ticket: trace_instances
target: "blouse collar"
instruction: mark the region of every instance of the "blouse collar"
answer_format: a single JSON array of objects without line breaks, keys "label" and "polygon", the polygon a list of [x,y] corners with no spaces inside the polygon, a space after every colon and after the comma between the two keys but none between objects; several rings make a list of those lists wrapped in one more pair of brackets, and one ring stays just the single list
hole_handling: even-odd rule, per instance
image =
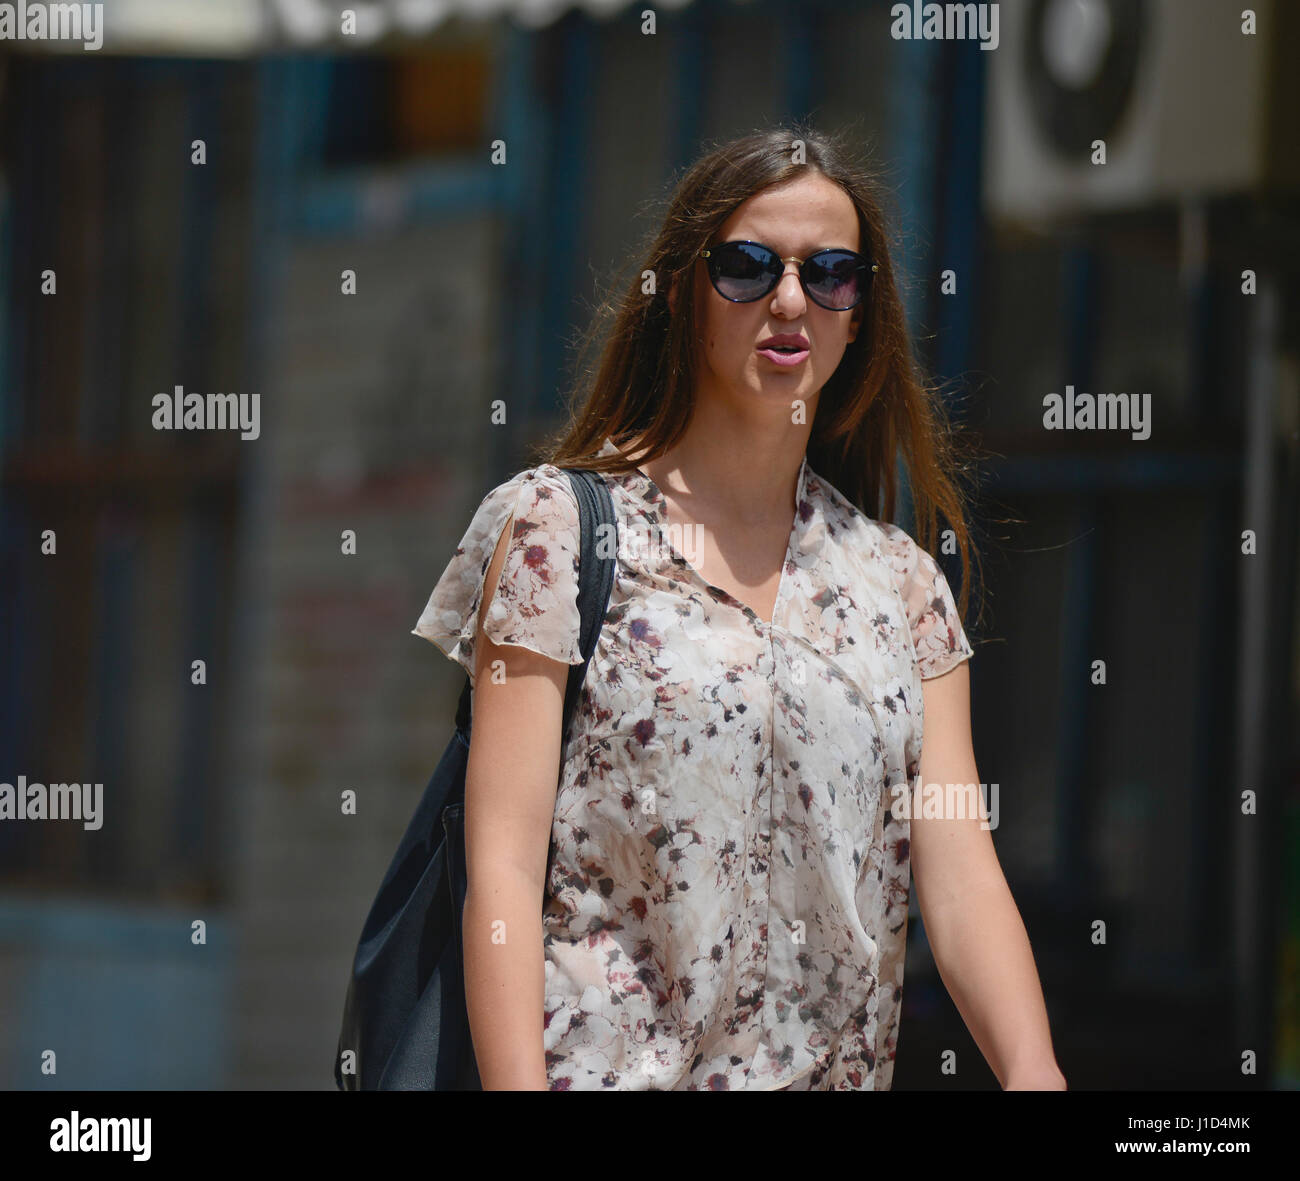
[{"label": "blouse collar", "polygon": [[[825,498],[819,481],[813,478],[804,453],[798,476],[796,507],[784,566],[775,604],[772,624],[784,627],[791,618],[821,619],[837,598],[826,579],[822,568],[825,540],[836,532],[834,504]],[[655,528],[671,532],[662,492],[645,472],[636,468],[608,476],[630,499],[632,509]],[[620,449],[607,436],[599,455],[620,454]],[[732,599],[753,621],[759,619],[749,606]],[[804,599],[812,605],[800,613],[793,605]]]}]

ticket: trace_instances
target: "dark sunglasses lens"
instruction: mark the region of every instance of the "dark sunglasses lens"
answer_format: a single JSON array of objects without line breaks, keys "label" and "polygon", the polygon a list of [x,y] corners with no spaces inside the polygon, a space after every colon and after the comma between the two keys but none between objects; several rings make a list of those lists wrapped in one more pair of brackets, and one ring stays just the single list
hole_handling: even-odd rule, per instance
[{"label": "dark sunglasses lens", "polygon": [[857,255],[844,251],[826,251],[812,257],[805,266],[805,276],[809,293],[821,306],[834,310],[845,310],[856,305],[863,296],[870,272],[869,268]]},{"label": "dark sunglasses lens", "polygon": [[770,251],[751,243],[732,243],[713,249],[708,260],[711,279],[718,292],[726,298],[737,302],[747,302],[758,298],[771,289],[779,262]]}]

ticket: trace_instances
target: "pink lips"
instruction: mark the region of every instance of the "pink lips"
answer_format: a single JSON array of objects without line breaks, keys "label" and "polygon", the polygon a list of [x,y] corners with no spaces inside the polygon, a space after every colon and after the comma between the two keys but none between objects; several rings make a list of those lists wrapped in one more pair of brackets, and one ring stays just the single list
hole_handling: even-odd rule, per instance
[{"label": "pink lips", "polygon": [[[802,363],[809,355],[808,341],[799,334],[779,334],[767,339],[757,350],[762,356],[781,367],[791,367]],[[788,351],[782,351],[780,346],[785,346]]]}]

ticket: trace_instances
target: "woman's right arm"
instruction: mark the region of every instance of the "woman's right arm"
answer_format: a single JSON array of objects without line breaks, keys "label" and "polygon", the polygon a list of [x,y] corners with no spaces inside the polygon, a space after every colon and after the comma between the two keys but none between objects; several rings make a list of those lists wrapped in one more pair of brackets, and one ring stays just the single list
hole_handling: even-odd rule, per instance
[{"label": "woman's right arm", "polygon": [[514,519],[505,524],[487,571],[477,627],[470,752],[467,763],[465,821],[467,892],[462,922],[467,1009],[479,1075],[484,1090],[548,1090],[543,1043],[544,975],[542,904],[559,769],[563,701],[570,666],[517,645],[496,645],[483,633],[482,622],[497,585]]}]

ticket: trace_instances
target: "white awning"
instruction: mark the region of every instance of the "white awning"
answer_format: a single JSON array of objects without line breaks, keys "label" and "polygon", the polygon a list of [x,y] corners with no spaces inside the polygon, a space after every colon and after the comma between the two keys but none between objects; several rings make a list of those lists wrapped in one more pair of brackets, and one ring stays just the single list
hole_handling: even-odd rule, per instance
[{"label": "white awning", "polygon": [[[364,49],[384,40],[421,39],[453,20],[472,23],[507,18],[526,28],[542,28],[574,8],[597,20],[612,17],[631,5],[634,0],[110,0],[83,4],[41,0],[5,0],[0,3],[0,45],[20,51],[82,52],[100,30],[103,52],[134,54],[241,55],[302,49],[333,50]],[[659,13],[684,9],[692,0],[661,0],[653,6]],[[82,9],[61,31],[54,10]],[[352,12],[355,32],[343,32],[342,13]]]}]

